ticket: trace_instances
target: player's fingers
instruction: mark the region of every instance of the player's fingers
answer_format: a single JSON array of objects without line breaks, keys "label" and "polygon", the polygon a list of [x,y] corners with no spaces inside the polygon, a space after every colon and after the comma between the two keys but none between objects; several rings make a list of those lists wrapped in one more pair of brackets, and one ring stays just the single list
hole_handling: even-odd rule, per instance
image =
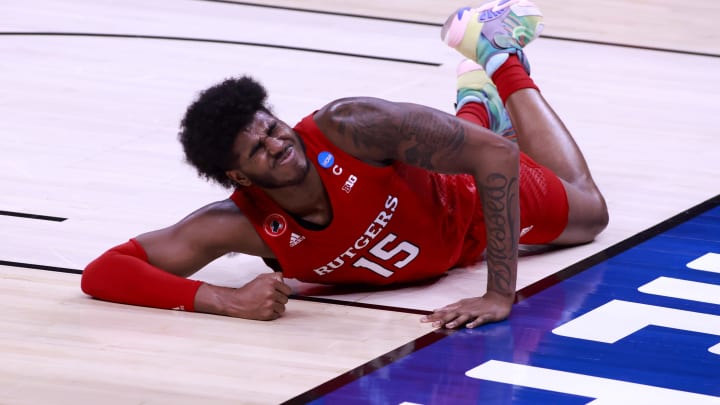
[{"label": "player's fingers", "polygon": [[469,315],[465,314],[459,314],[457,317],[444,324],[443,326],[447,328],[452,329],[459,327],[461,327],[466,324],[469,320],[473,318]]},{"label": "player's fingers", "polygon": [[258,314],[258,316],[254,319],[266,321],[274,320],[280,317],[280,313],[276,312],[275,308],[271,307],[268,307]]},{"label": "player's fingers", "polygon": [[437,309],[439,310],[434,310],[432,313],[427,315],[422,318],[421,317],[421,322],[427,323],[431,322],[435,322],[442,321],[447,315],[448,313],[449,312],[443,309]]},{"label": "player's fingers", "polygon": [[455,311],[440,311],[433,314],[433,315],[437,314],[434,318],[433,327],[443,327],[454,320],[458,318],[461,314]]},{"label": "player's fingers", "polygon": [[279,275],[281,281],[282,277],[281,273],[278,273],[274,272],[272,273],[264,273],[257,275],[255,279],[277,280]]},{"label": "player's fingers", "polygon": [[284,314],[286,309],[285,305],[277,302],[275,302],[272,307],[275,314],[277,314],[277,318],[278,317]]},{"label": "player's fingers", "polygon": [[276,284],[275,285],[275,289],[281,293],[287,296],[291,295],[292,291],[291,287],[284,283],[284,282],[281,281]]},{"label": "player's fingers", "polygon": [[497,318],[494,314],[490,313],[486,313],[478,316],[471,322],[467,323],[466,326],[468,328],[474,328],[483,324],[495,321]]},{"label": "player's fingers", "polygon": [[289,301],[288,295],[285,294],[276,290],[274,294],[274,301],[284,305],[285,304]]}]

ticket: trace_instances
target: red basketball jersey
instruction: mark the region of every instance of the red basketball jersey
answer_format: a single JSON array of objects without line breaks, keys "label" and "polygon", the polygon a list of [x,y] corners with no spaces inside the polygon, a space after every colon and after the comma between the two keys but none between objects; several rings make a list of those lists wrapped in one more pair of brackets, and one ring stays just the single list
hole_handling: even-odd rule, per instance
[{"label": "red basketball jersey", "polygon": [[[484,231],[476,225],[482,223],[474,179],[467,175],[442,175],[399,162],[383,167],[371,166],[347,154],[331,143],[320,131],[310,114],[294,128],[305,144],[308,158],[320,174],[332,206],[333,217],[329,225],[318,231],[303,227],[257,187],[240,188],[230,197],[252,223],[257,231],[276,256],[286,277],[308,282],[331,284],[361,283],[384,284],[415,281],[440,275],[455,266],[478,258],[485,246]],[[469,229],[473,235],[466,241]]]}]

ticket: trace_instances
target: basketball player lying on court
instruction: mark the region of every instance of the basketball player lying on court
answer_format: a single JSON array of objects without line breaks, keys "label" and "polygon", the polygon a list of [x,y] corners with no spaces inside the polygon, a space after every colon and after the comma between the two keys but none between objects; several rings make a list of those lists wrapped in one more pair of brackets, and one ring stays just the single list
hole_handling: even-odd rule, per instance
[{"label": "basketball player lying on court", "polygon": [[[488,270],[486,291],[439,309],[421,319],[439,327],[471,327],[508,318],[515,295],[519,243],[568,245],[589,242],[608,224],[606,205],[575,142],[529,76],[523,47],[537,36],[542,26],[539,10],[527,0],[498,1],[476,9],[461,9],[449,17],[441,32],[444,41],[469,59],[459,65],[456,117],[424,106],[360,97],[332,101],[291,128],[266,108],[266,90],[251,78],[229,79],[202,92],[187,110],[181,125],[180,139],[189,162],[196,167],[200,175],[235,191],[228,199],[206,205],[170,227],[143,234],[106,252],[87,266],[82,277],[82,291],[97,298],[127,304],[210,313],[259,320],[271,320],[282,316],[291,291],[282,276],[312,283],[389,285],[434,278],[453,268],[474,264],[485,254]],[[220,256],[233,252],[260,256],[278,272],[260,275],[240,288],[221,287],[186,278]]]}]

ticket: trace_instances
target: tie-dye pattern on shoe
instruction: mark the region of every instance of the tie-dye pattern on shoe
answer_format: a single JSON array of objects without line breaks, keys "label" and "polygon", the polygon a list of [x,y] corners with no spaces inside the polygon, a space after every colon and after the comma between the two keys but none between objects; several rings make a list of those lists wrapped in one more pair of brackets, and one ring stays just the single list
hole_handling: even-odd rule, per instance
[{"label": "tie-dye pattern on shoe", "polygon": [[497,91],[496,87],[481,66],[470,60],[465,60],[458,65],[457,72],[458,76],[457,87],[456,111],[469,102],[475,102],[483,104],[488,112],[489,124],[489,129],[511,141],[516,142],[517,137],[509,116]]},{"label": "tie-dye pattern on shoe", "polygon": [[457,50],[466,57],[482,65],[490,75],[506,60],[508,54],[516,53],[529,74],[530,68],[522,49],[540,34],[543,28],[541,11],[530,0],[500,0],[483,5],[478,8],[461,8],[447,19],[441,32],[441,36],[446,43]]}]

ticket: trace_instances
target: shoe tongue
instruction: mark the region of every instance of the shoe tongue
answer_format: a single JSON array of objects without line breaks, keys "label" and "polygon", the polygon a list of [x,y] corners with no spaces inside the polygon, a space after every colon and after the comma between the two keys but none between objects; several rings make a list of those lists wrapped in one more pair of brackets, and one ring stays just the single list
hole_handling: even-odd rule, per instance
[{"label": "shoe tongue", "polygon": [[502,53],[498,53],[488,58],[485,68],[487,74],[491,77],[500,66],[508,60],[509,54],[504,52]]}]

